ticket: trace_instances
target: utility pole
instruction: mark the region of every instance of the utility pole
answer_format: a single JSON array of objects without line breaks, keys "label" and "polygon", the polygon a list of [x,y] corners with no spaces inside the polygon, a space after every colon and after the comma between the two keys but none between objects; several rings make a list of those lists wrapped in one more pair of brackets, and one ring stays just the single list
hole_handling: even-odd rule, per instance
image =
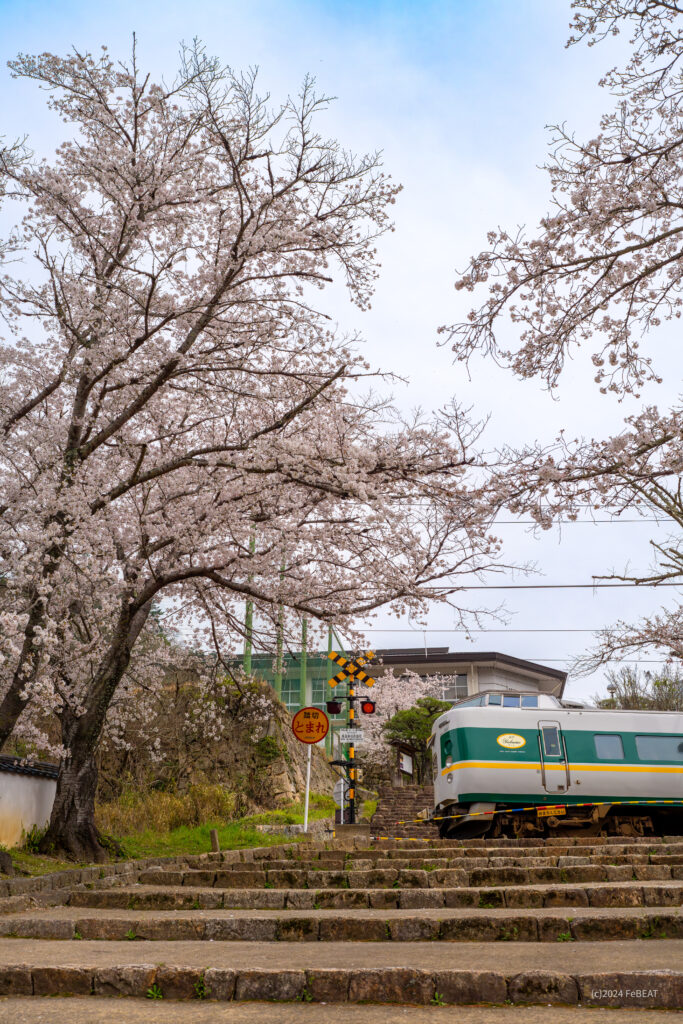
[{"label": "utility pole", "polygon": [[[327,677],[327,681],[329,686],[329,681],[334,673],[332,662],[328,659],[333,649],[332,642],[332,628],[331,624],[328,628],[328,646]],[[326,737],[326,754],[329,756],[333,749],[333,738],[334,734],[331,726]]]},{"label": "utility pole", "polygon": [[249,600],[246,605],[245,624],[245,639],[243,664],[245,675],[250,676],[252,671],[252,640],[253,618],[253,603]]},{"label": "utility pole", "polygon": [[278,614],[276,648],[276,663],[274,677],[274,689],[278,699],[281,699],[282,691],[283,665],[283,608],[281,603],[278,608]]},{"label": "utility pole", "polygon": [[[253,602],[249,599],[246,604],[245,623],[245,639],[243,665],[245,675],[250,676],[252,671],[252,646],[253,624]],[[255,551],[255,529],[252,524],[249,543],[249,552],[252,556]],[[253,581],[253,575],[249,574],[248,579],[249,584]]]},{"label": "utility pole", "polygon": [[[282,691],[283,665],[283,643],[284,621],[284,607],[281,600],[278,605],[276,641],[276,663],[274,677],[274,689],[278,699],[281,699]],[[280,576],[281,588],[284,580],[285,568],[284,551],[281,567]]]},{"label": "utility pole", "polygon": [[304,616],[302,620],[301,649],[300,664],[300,694],[299,699],[301,707],[305,707],[308,703],[307,696],[307,620]]}]

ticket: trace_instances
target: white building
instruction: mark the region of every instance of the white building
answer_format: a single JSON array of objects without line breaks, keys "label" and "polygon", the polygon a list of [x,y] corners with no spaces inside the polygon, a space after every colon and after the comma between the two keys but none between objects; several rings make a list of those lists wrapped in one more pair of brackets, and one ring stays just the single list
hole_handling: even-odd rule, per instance
[{"label": "white building", "polygon": [[379,679],[384,672],[391,668],[398,677],[403,672],[411,671],[422,677],[438,675],[445,677],[442,696],[444,700],[456,700],[490,689],[508,689],[513,692],[529,691],[547,694],[562,698],[567,677],[567,672],[496,652],[450,652],[447,647],[376,650],[377,662],[373,663],[372,674]]},{"label": "white building", "polygon": [[39,762],[30,763],[14,756],[0,755],[0,844],[7,847],[17,846],[33,826],[44,827],[49,821],[56,791],[58,772],[58,765]]}]

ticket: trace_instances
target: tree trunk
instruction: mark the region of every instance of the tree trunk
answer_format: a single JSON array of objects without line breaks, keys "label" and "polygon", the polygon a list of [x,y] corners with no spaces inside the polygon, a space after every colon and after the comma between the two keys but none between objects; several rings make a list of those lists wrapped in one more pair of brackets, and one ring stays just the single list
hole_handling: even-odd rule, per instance
[{"label": "tree trunk", "polygon": [[108,853],[101,841],[94,819],[94,808],[98,777],[96,754],[109,704],[129,664],[132,647],[148,616],[151,605],[151,599],[131,617],[125,603],[111,647],[94,678],[84,702],[86,712],[78,715],[67,704],[61,711],[62,742],[68,753],[62,764],[48,830],[40,845],[43,853],[59,852],[79,861],[100,862],[108,860]]},{"label": "tree trunk", "polygon": [[95,752],[90,743],[74,738],[68,755],[61,768],[48,831],[41,842],[41,849],[48,853],[62,853],[75,860],[85,862],[102,862],[108,859],[107,851],[102,844],[94,822],[94,804],[98,775]]}]

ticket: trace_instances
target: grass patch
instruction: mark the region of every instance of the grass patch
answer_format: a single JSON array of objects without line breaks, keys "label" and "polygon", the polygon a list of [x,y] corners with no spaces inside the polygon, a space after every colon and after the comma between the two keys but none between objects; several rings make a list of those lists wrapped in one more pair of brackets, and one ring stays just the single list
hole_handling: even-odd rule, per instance
[{"label": "grass patch", "polygon": [[237,806],[237,795],[217,784],[199,783],[191,786],[183,793],[154,790],[147,791],[125,790],[117,800],[107,803],[97,803],[95,811],[95,819],[98,829],[106,835],[124,836],[148,829],[159,832],[171,831],[182,826],[196,826],[211,820],[230,820],[234,817]]},{"label": "grass patch", "polygon": [[[297,801],[282,809],[268,811],[250,816],[241,820],[252,824],[303,824],[304,812],[304,801]],[[333,816],[336,808],[333,797],[323,794],[311,793],[309,800],[309,821]]]},{"label": "grass patch", "polygon": [[[303,824],[304,801],[297,801],[283,808],[228,821],[220,814],[211,815],[201,823],[183,823],[169,827],[167,823],[175,821],[175,800],[182,799],[175,794],[153,792],[149,794],[125,794],[116,805],[98,805],[96,821],[100,830],[113,832],[120,841],[126,858],[166,857],[205,853],[211,850],[210,830],[217,829],[221,850],[287,844],[304,838],[260,832],[255,826],[266,824],[276,825]],[[11,854],[16,873],[33,876],[87,866],[20,849],[11,849]],[[182,812],[186,818],[217,809],[213,799],[221,800],[216,794],[207,794],[206,789],[218,790],[222,787],[194,787],[195,793],[184,798],[190,807]],[[322,794],[310,794],[309,821],[329,817],[334,813],[335,805],[332,797]],[[115,829],[111,826],[116,822],[129,824],[127,828]],[[196,789],[202,789],[205,798],[202,803]],[[161,829],[154,824],[159,821],[167,825]],[[162,808],[152,813],[155,803]],[[147,818],[140,817],[148,811]],[[224,811],[230,804],[223,804]]]},{"label": "grass patch", "polygon": [[67,861],[45,855],[32,853],[21,849],[13,849],[9,851],[12,858],[13,865],[16,873],[21,875],[38,876],[54,872],[77,869],[86,865],[71,861]]},{"label": "grass patch", "polygon": [[373,816],[377,810],[378,802],[377,800],[365,800],[363,803],[360,818],[363,821],[369,821]]},{"label": "grass patch", "polygon": [[[292,842],[300,837],[263,833],[254,827],[260,824],[303,824],[304,802],[297,801],[285,808],[260,813],[230,822],[210,821],[193,827],[183,826],[163,832],[149,828],[135,833],[119,836],[127,857],[138,858],[172,856],[207,852],[211,849],[210,832],[213,827],[217,829],[221,850],[275,845]],[[331,797],[321,794],[311,794],[309,805],[309,821],[328,817],[333,813],[335,805]]]}]

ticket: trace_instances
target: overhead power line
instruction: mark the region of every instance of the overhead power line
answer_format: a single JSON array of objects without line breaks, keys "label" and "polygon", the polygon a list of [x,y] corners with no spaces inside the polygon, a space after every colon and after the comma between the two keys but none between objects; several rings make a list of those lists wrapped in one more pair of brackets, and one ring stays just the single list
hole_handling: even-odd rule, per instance
[{"label": "overhead power line", "polygon": [[642,588],[683,587],[683,581],[679,583],[669,582],[651,582],[586,583],[564,584],[465,584],[453,588],[449,587],[435,587],[423,588],[428,592],[441,593],[456,589],[461,591],[472,590],[516,590],[525,589],[534,590],[557,589],[600,589],[634,587]]},{"label": "overhead power line", "polygon": [[[622,659],[615,658],[611,659],[605,659],[601,664],[596,666],[595,671],[598,671],[602,665],[609,664],[642,664],[669,665],[672,663],[665,660],[659,659]],[[540,656],[529,657],[525,655],[524,660],[540,663],[548,663],[571,664],[575,659],[569,657],[560,659],[556,658],[548,658]]]},{"label": "overhead power line", "polygon": [[[601,512],[610,517],[599,519],[591,517],[584,519],[573,519],[563,518],[561,513],[554,515],[550,507],[541,508],[540,511],[548,514],[551,518],[553,525],[562,525],[578,523],[615,523],[626,522],[630,523],[651,522],[658,523],[675,522],[674,517],[655,511],[649,514],[640,514],[633,518],[627,518],[618,512],[610,513],[608,509],[602,508],[597,508],[589,503],[579,503],[573,508],[589,510],[593,512]],[[422,498],[389,498],[390,503],[406,506],[430,508],[434,505],[430,500]],[[539,525],[536,519],[497,520],[494,518],[493,522],[525,523]]]},{"label": "overhead power line", "polygon": [[[634,524],[649,525],[654,524],[658,525],[662,523],[673,523],[673,520],[665,517],[642,517],[634,519],[615,518],[610,519],[557,520],[550,524],[554,527],[561,526],[573,525]],[[527,525],[542,526],[536,520],[524,519],[518,520],[494,520],[491,525],[491,528],[500,525]]]},{"label": "overhead power line", "polygon": [[417,629],[409,628],[398,628],[394,627],[383,629],[381,627],[366,629],[362,632],[391,633],[404,633],[421,635],[427,633],[443,634],[448,633],[463,634],[467,635],[477,633],[595,633],[611,627],[605,626],[590,628],[512,628],[502,627],[498,629],[494,628],[478,628],[468,629],[463,627],[442,629],[436,628]]}]

